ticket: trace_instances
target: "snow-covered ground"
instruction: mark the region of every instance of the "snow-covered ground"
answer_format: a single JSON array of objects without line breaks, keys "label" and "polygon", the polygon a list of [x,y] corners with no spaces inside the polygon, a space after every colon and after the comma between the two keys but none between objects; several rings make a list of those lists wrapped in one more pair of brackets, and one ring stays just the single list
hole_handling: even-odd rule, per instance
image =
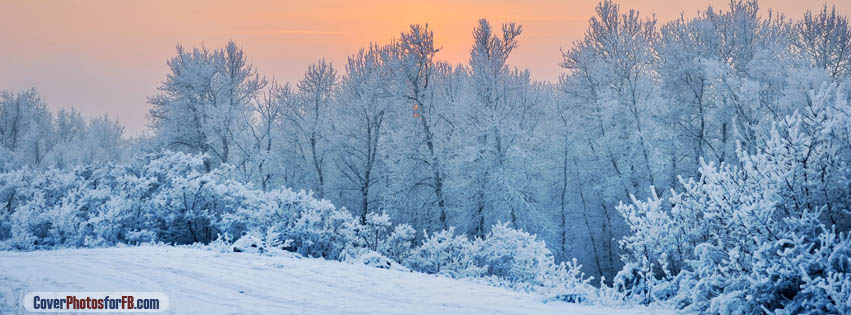
[{"label": "snow-covered ground", "polygon": [[0,300],[0,310],[5,314],[22,312],[23,295],[32,291],[128,291],[165,292],[169,299],[168,313],[181,314],[652,314],[673,313],[667,310],[640,308],[625,309],[605,308],[559,302],[544,303],[544,297],[471,282],[397,270],[388,270],[317,259],[277,256],[272,257],[249,253],[222,253],[201,249],[160,246],[92,249],[71,249],[29,252],[0,252],[0,294],[6,295]]}]

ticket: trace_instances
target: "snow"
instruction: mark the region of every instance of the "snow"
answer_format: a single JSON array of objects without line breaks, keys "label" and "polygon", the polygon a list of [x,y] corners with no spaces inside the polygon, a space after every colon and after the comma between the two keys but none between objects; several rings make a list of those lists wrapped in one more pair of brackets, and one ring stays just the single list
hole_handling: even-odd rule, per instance
[{"label": "snow", "polygon": [[32,291],[134,291],[165,292],[169,298],[168,313],[179,314],[418,314],[666,314],[674,311],[649,308],[620,309],[556,302],[543,303],[545,296],[522,293],[463,280],[458,280],[412,272],[374,268],[366,266],[295,256],[265,256],[253,253],[226,253],[196,248],[161,246],[131,247],[20,252],[0,252],[0,295],[0,312],[21,312],[20,305],[23,295]]}]

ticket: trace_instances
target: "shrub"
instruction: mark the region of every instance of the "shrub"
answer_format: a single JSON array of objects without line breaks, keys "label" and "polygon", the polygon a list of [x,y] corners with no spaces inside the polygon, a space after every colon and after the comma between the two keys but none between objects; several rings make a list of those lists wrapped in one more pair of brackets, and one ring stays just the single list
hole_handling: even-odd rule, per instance
[{"label": "shrub", "polygon": [[425,239],[421,245],[413,249],[405,261],[406,266],[416,271],[444,275],[455,278],[484,278],[489,284],[527,291],[538,291],[545,294],[556,296],[555,299],[569,299],[573,301],[585,301],[589,300],[593,290],[589,283],[591,279],[586,277],[581,271],[581,267],[575,260],[556,264],[552,254],[546,247],[544,242],[539,240],[533,235],[523,231],[511,228],[508,223],[502,223],[493,226],[485,239],[477,239],[470,241],[463,235],[454,235],[453,228],[428,235],[424,233]]},{"label": "shrub", "polygon": [[416,271],[434,274],[440,274],[455,278],[472,277],[478,277],[482,275],[485,270],[475,264],[473,256],[476,251],[474,244],[462,235],[454,235],[454,227],[449,229],[427,235],[424,231],[424,240],[422,244],[414,249],[405,261],[405,265]]},{"label": "shrub", "polygon": [[537,286],[544,286],[544,277],[555,268],[554,258],[544,242],[539,240],[533,235],[523,231],[511,228],[508,223],[495,224],[484,240],[478,240],[473,248],[478,250],[473,254],[477,265],[483,267],[486,275],[498,277],[507,281],[513,286],[519,284]]},{"label": "shrub", "polygon": [[408,224],[398,224],[390,235],[379,247],[379,252],[388,257],[398,262],[405,261],[409,256],[414,245],[415,235],[416,231]]},{"label": "shrub", "polygon": [[[628,264],[622,274],[642,276],[623,278],[632,282],[617,289],[626,297],[651,293],[657,287],[664,289],[664,294],[650,294],[651,297],[660,297],[688,312],[708,313],[842,313],[847,311],[851,295],[848,271],[848,238],[834,230],[847,231],[851,220],[847,211],[851,205],[851,143],[848,132],[851,128],[851,110],[842,94],[828,88],[812,95],[812,103],[805,109],[776,123],[770,135],[756,152],[739,151],[740,165],[703,163],[698,180],[682,180],[682,191],[673,193],[670,209],[655,195],[648,201],[633,200],[631,204],[618,207],[634,234],[620,242],[627,253],[626,260],[656,262],[665,272],[636,271],[636,265]],[[648,288],[649,292],[635,292],[635,286]],[[640,299],[645,304],[653,299]]]},{"label": "shrub", "polygon": [[208,172],[204,168],[202,156],[167,152],[145,156],[134,164],[79,167],[71,171],[52,169],[36,171],[26,169],[0,174],[0,198],[5,209],[2,216],[9,219],[0,222],[0,241],[3,247],[18,249],[33,249],[57,247],[106,246],[122,243],[136,244],[142,242],[158,241],[173,244],[209,243],[219,234],[242,235],[247,232],[274,233],[280,242],[291,238],[296,250],[305,255],[336,259],[343,248],[353,242],[353,219],[347,211],[333,207],[329,202],[316,200],[307,192],[296,193],[286,189],[264,192],[230,179],[227,166]]}]

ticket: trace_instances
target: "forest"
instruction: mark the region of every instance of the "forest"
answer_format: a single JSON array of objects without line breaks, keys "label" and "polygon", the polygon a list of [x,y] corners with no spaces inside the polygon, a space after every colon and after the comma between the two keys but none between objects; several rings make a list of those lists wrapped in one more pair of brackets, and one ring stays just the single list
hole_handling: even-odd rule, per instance
[{"label": "forest", "polygon": [[761,8],[756,0],[733,0],[727,8],[710,8],[666,22],[606,0],[598,4],[582,38],[559,51],[537,52],[561,55],[564,73],[557,82],[540,82],[507,61],[522,41],[524,26],[514,23],[495,25],[483,18],[472,31],[468,62],[454,65],[437,59],[440,49],[428,24],[414,24],[390,40],[361,48],[340,65],[321,59],[307,66],[301,81],[288,83],[267,79],[235,41],[218,48],[177,46],[156,93],[149,96],[148,131],[128,137],[122,125],[108,116],[86,118],[74,109],[51,111],[36,89],[0,92],[0,249],[25,251],[69,247],[111,247],[120,244],[231,244],[242,239],[312,257],[340,260],[367,255],[399,263],[413,270],[459,278],[482,278],[492,284],[525,291],[540,290],[570,301],[617,305],[665,305],[693,313],[754,314],[851,313],[851,27],[846,16],[828,6],[791,17]]}]

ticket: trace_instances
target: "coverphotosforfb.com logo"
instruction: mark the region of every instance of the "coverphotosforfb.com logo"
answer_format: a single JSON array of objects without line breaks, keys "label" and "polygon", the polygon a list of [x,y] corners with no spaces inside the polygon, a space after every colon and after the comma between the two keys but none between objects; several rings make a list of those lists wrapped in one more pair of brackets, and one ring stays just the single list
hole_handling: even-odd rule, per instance
[{"label": "coverphotosforfb.com logo", "polygon": [[72,312],[77,313],[90,312],[94,313],[103,312],[115,313],[154,312],[161,312],[167,310],[169,302],[168,298],[164,293],[158,292],[30,292],[24,298],[24,307],[30,312]]}]

